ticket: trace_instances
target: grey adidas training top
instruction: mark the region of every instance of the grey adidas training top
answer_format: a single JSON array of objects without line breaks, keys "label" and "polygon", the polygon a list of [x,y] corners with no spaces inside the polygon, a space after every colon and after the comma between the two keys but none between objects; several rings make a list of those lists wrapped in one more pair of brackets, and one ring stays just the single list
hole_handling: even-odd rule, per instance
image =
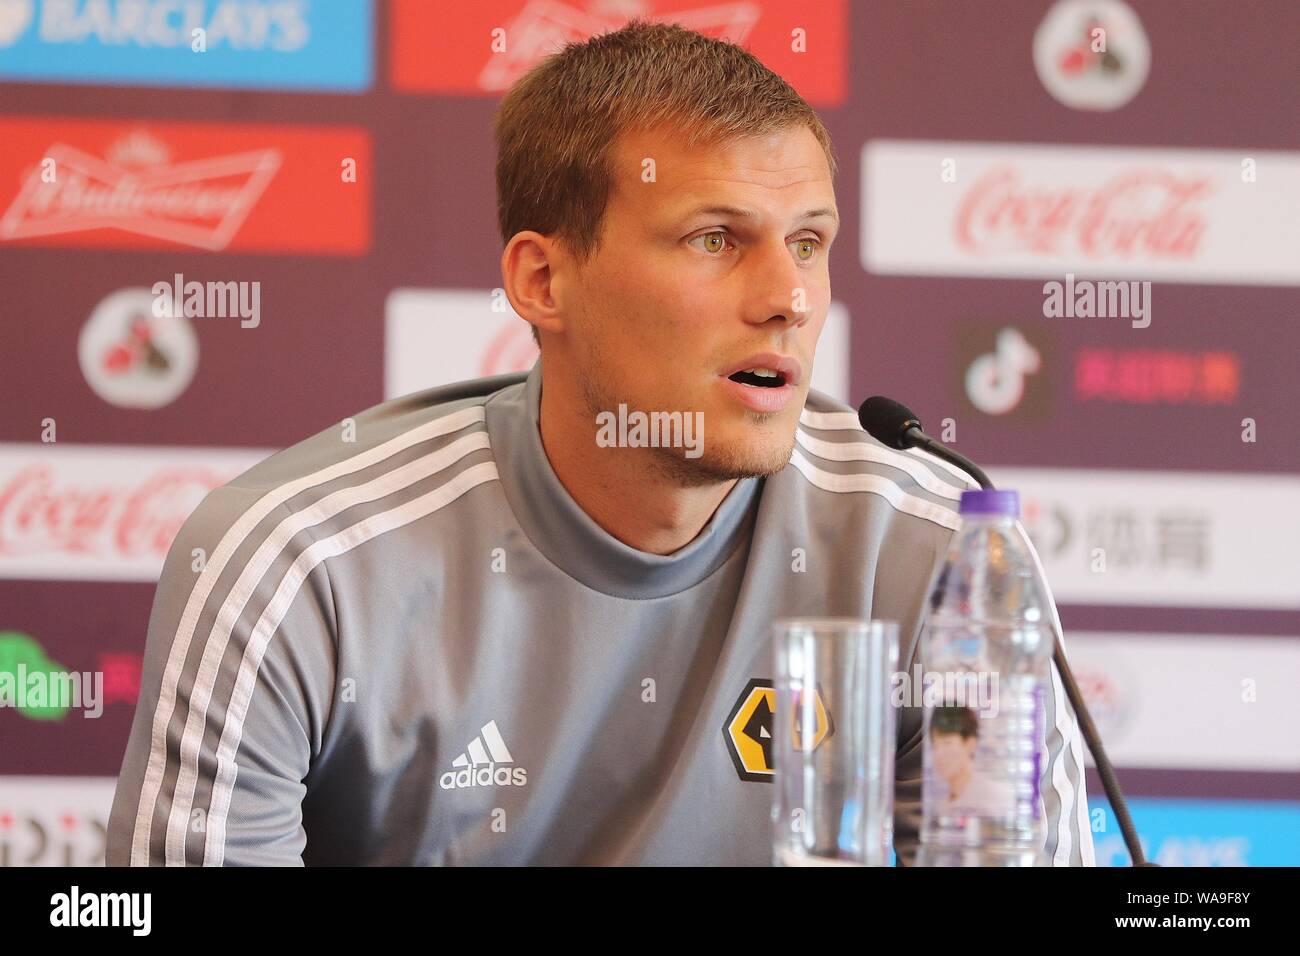
[{"label": "grey adidas training top", "polygon": [[[141,692],[112,808],[107,864],[769,864],[771,777],[764,750],[738,746],[730,733],[760,734],[755,721],[727,730],[738,704],[772,677],[770,626],[775,618],[845,616],[899,621],[901,667],[911,670],[929,578],[958,525],[957,499],[968,478],[922,453],[891,451],[862,432],[850,408],[810,391],[790,465],[772,477],[739,481],[695,540],[669,557],[639,552],[608,535],[575,504],[549,467],[538,431],[541,363],[530,373],[470,381],[390,400],[355,417],[355,442],[334,427],[277,454],[210,494],[185,524],[165,561],[148,632]],[[1041,785],[1048,855],[1058,864],[1093,864],[1079,732],[1053,667]],[[919,709],[899,712],[895,848],[905,864],[915,856],[920,818],[921,726]]]}]

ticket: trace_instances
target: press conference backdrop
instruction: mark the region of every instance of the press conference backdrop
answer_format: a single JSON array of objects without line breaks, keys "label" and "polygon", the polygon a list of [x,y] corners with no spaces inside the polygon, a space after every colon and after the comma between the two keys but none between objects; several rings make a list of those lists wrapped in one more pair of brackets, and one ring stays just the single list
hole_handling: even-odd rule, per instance
[{"label": "press conference backdrop", "polygon": [[[913,404],[930,429],[1022,492],[1026,518],[1056,590],[1079,679],[1119,769],[1150,857],[1165,865],[1300,865],[1300,374],[1300,116],[1295,49],[1300,6],[1290,0],[997,0],[996,4],[937,0],[475,0],[0,0],[0,674],[68,672],[103,681],[97,704],[30,701],[0,709],[0,865],[99,863],[107,814],[134,706],[153,587],[173,533],[203,495],[265,455],[388,397],[452,380],[529,368],[536,349],[501,294],[490,122],[500,94],[547,51],[644,15],[740,42],[788,79],[825,118],[841,161],[836,195],[844,224],[831,261],[835,303],[817,359],[815,385],[850,401],[881,392]],[[217,283],[231,307],[171,320],[150,309],[162,282],[183,302],[187,282]],[[1127,860],[1095,775],[1090,781],[1098,863]]]}]

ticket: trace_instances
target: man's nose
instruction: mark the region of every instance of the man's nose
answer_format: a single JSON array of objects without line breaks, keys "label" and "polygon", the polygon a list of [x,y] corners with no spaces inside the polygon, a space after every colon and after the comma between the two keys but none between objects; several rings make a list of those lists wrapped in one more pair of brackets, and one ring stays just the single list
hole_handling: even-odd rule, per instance
[{"label": "man's nose", "polygon": [[794,328],[802,327],[811,317],[811,302],[805,273],[798,268],[789,245],[779,239],[763,244],[760,252],[752,260],[752,268],[746,280],[754,292],[747,313],[747,320],[756,325],[775,319],[781,319]]}]

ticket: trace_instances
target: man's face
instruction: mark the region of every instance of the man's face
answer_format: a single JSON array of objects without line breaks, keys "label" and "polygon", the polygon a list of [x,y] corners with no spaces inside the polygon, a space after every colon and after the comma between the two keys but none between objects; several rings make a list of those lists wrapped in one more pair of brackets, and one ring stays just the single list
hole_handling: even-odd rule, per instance
[{"label": "man's face", "polygon": [[947,783],[951,788],[973,764],[976,741],[975,737],[964,737],[957,733],[932,732],[932,759],[936,771]]},{"label": "man's face", "polygon": [[[617,144],[614,182],[598,249],[574,278],[579,293],[566,330],[591,416],[623,404],[631,410],[703,412],[703,455],[687,459],[681,449],[650,449],[654,462],[682,483],[695,484],[777,472],[789,461],[798,419],[809,385],[815,348],[830,304],[829,249],[839,222],[826,154],[812,133],[801,125],[777,133],[691,149],[669,133],[649,132],[626,136]],[[744,373],[752,368],[774,371],[777,375]]]}]

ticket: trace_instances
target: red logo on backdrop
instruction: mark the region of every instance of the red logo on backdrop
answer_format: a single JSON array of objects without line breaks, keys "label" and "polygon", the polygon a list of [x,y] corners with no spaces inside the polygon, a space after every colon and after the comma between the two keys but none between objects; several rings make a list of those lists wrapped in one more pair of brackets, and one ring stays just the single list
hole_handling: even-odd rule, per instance
[{"label": "red logo on backdrop", "polygon": [[58,480],[49,465],[34,465],[18,470],[0,489],[0,556],[26,556],[55,553],[114,558],[163,558],[184,521],[209,491],[227,482],[230,476],[204,467],[161,467],[134,484],[97,483],[85,477],[74,482]]},{"label": "red logo on backdrop", "polygon": [[1133,403],[1192,404],[1230,404],[1238,399],[1241,373],[1239,357],[1235,353],[1217,351],[1197,352],[1181,352],[1170,350],[1122,350],[1087,348],[1078,352],[1075,364],[1074,394],[1081,400],[1103,400]]},{"label": "red logo on backdrop", "polygon": [[1150,170],[1126,173],[1095,189],[1039,186],[1025,182],[1015,166],[1000,166],[989,171],[974,184],[959,205],[954,226],[959,247],[975,255],[1025,251],[1047,255],[1117,256],[1135,258],[1192,259],[1198,252],[1207,224],[1197,203],[1211,194],[1209,179]]},{"label": "red logo on backdrop", "polygon": [[742,45],[790,83],[812,105],[836,106],[845,99],[845,10],[843,0],[822,0],[814,5],[798,0],[621,0],[480,0],[472,4],[436,4],[421,0],[394,0],[390,10],[392,83],[399,90],[464,95],[498,95],[547,55],[570,43],[615,30],[634,17],[677,24],[693,31]]},{"label": "red logo on backdrop", "polygon": [[138,701],[142,669],[142,655],[123,652],[99,654],[99,669],[103,675],[103,706],[120,701],[134,704]]},{"label": "red logo on backdrop", "polygon": [[1131,721],[1135,693],[1130,676],[1113,666],[1105,667],[1087,662],[1080,662],[1072,665],[1079,688],[1090,713],[1103,733],[1117,735],[1126,730]]},{"label": "red logo on backdrop", "polygon": [[516,318],[504,325],[492,338],[482,356],[477,374],[482,377],[530,370],[540,354],[539,349],[531,334],[531,325]]},{"label": "red logo on backdrop", "polygon": [[[211,251],[302,252],[360,256],[370,244],[369,133],[357,128],[100,121],[0,117],[0,138],[7,148],[0,155],[0,184],[17,183],[16,193],[0,192],[0,242],[93,247],[189,247]],[[344,181],[344,159],[356,163],[356,182]]]}]

